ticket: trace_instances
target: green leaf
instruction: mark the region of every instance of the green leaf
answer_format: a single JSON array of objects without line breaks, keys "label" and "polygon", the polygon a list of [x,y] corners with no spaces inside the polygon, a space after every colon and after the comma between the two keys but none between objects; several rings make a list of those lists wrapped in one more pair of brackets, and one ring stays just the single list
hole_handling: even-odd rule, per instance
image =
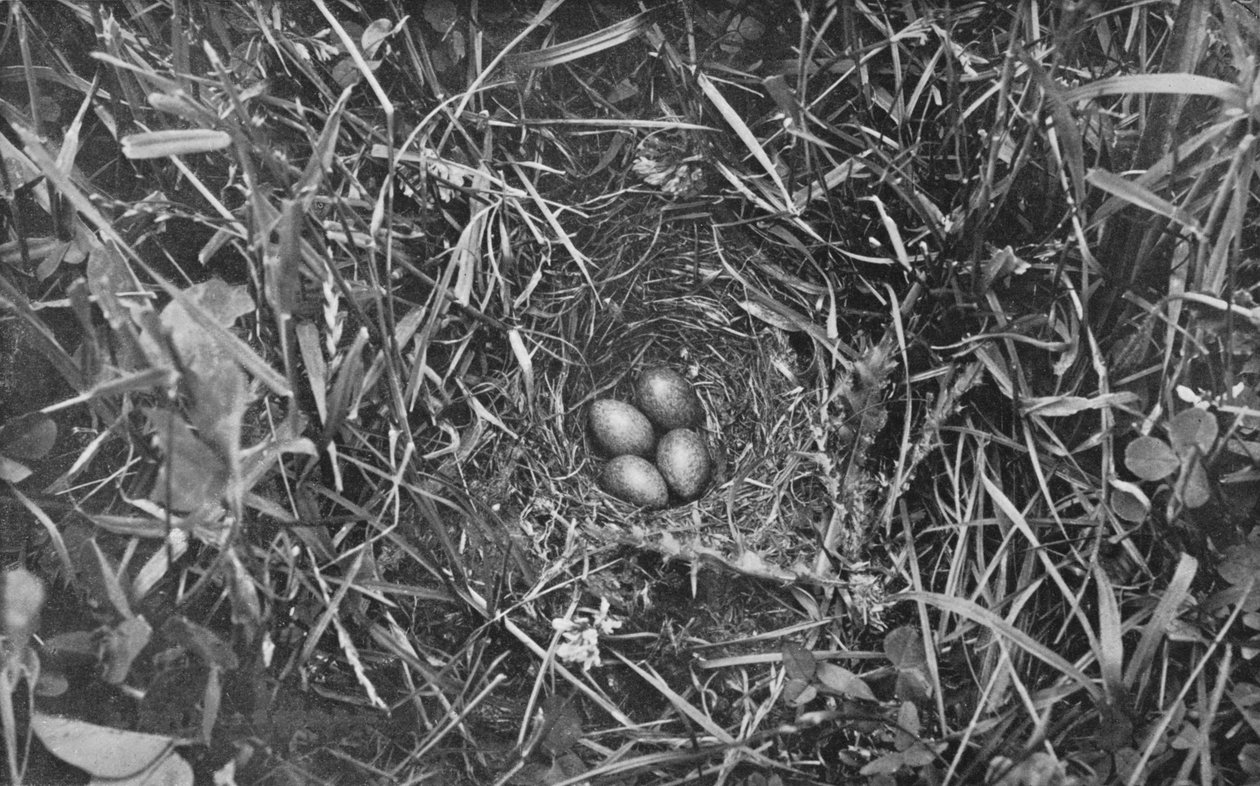
[{"label": "green leaf", "polygon": [[173,615],[166,620],[162,627],[162,634],[174,643],[193,653],[204,663],[227,671],[237,669],[239,661],[232,648],[211,630],[191,621],[181,615]]},{"label": "green leaf", "polygon": [[202,308],[211,317],[225,327],[231,327],[240,318],[256,310],[256,305],[246,286],[229,284],[216,277],[209,280],[189,287],[184,291],[184,295]]},{"label": "green leaf", "polygon": [[542,711],[547,730],[541,745],[553,755],[558,755],[571,751],[584,736],[581,718],[572,699],[567,700],[559,694],[547,697],[543,702]]},{"label": "green leaf", "polygon": [[544,49],[511,55],[506,61],[509,68],[522,71],[531,69],[551,67],[597,54],[632,40],[638,36],[647,23],[649,14],[644,12],[615,23],[595,32]]},{"label": "green leaf", "polygon": [[886,754],[868,763],[861,768],[860,774],[866,776],[881,774],[895,774],[908,764],[900,751]]},{"label": "green leaf", "polygon": [[896,668],[900,669],[917,668],[925,666],[927,662],[926,653],[920,633],[917,629],[907,626],[902,626],[891,631],[886,635],[883,644],[885,652]]},{"label": "green leaf", "polygon": [[1149,481],[1158,481],[1176,471],[1180,463],[1175,453],[1163,440],[1155,437],[1141,436],[1129,443],[1125,450],[1125,463],[1128,469],[1140,478]]},{"label": "green leaf", "polygon": [[1182,751],[1187,750],[1197,744],[1200,733],[1193,723],[1187,722],[1182,724],[1176,735],[1168,742],[1173,749]]},{"label": "green leaf", "polygon": [[858,675],[837,665],[827,662],[818,663],[816,678],[819,685],[826,691],[845,697],[864,700],[873,702],[877,700],[870,688]]},{"label": "green leaf", "polygon": [[912,768],[925,767],[933,763],[936,759],[936,753],[925,745],[921,744],[916,744],[901,753],[902,759],[905,765]]},{"label": "green leaf", "polygon": [[186,421],[171,412],[147,407],[144,411],[150,427],[164,458],[150,495],[152,499],[169,508],[180,511],[193,511],[203,506],[217,504],[221,498],[228,479],[227,468],[219,454],[197,438]]},{"label": "green leaf", "polygon": [[1125,392],[1101,395],[1091,398],[1071,396],[1032,397],[1021,400],[1021,409],[1025,414],[1046,417],[1064,417],[1074,415],[1081,412],[1107,408],[1135,402],[1137,398],[1136,394]]},{"label": "green leaf", "polygon": [[390,19],[381,18],[373,21],[365,29],[360,38],[360,43],[365,57],[370,59],[376,56],[378,50],[388,37],[398,30],[391,24]]},{"label": "green leaf", "polygon": [[1196,449],[1201,456],[1208,454],[1215,442],[1219,432],[1219,428],[1215,417],[1205,410],[1197,408],[1186,409],[1174,417],[1169,426],[1169,439],[1172,449],[1177,456],[1185,460]]},{"label": "green leaf", "polygon": [[79,630],[60,633],[45,639],[43,643],[42,652],[56,658],[71,658],[86,659],[95,657],[97,649],[95,641],[95,634],[89,630]]},{"label": "green leaf", "polygon": [[1088,183],[1131,204],[1181,224],[1197,237],[1202,238],[1204,234],[1202,228],[1197,219],[1178,206],[1161,197],[1140,184],[1105,170],[1095,168],[1090,170],[1086,177]]},{"label": "green leaf", "polygon": [[1211,498],[1211,491],[1210,482],[1201,460],[1195,458],[1184,469],[1180,477],[1177,491],[1183,503],[1190,509],[1196,509],[1207,504]]},{"label": "green leaf", "polygon": [[905,751],[916,743],[922,730],[922,726],[917,708],[913,702],[903,701],[898,710],[897,726],[894,743],[898,751]]},{"label": "green leaf", "polygon": [[452,0],[425,0],[421,13],[425,21],[438,33],[444,36],[459,20],[459,12]]},{"label": "green leaf", "polygon": [[79,564],[85,581],[100,601],[106,601],[118,617],[126,618],[132,615],[127,594],[118,577],[118,573],[109,557],[101,550],[95,539],[87,539],[79,548]]},{"label": "green leaf", "polygon": [[813,653],[800,644],[793,641],[785,641],[781,651],[786,675],[788,679],[803,680],[807,682],[813,679],[817,669],[817,663]]},{"label": "green leaf", "polygon": [[5,571],[0,596],[1,631],[18,645],[19,651],[24,646],[34,629],[39,614],[44,604],[46,594],[43,582],[33,574],[21,567],[16,567]]},{"label": "green leaf", "polygon": [[[945,594],[919,591],[906,591],[891,597],[892,602],[903,600],[926,603],[964,618],[1005,637],[1030,655],[1042,661],[1059,672],[1096,699],[1101,695],[1094,681],[1079,668],[994,612],[968,599]],[[886,639],[885,650],[889,646]]]},{"label": "green leaf", "polygon": [[1107,78],[1085,84],[1068,91],[1064,97],[1068,103],[1109,95],[1139,93],[1163,93],[1212,96],[1233,103],[1241,103],[1243,97],[1240,88],[1227,81],[1189,73],[1147,73]]},{"label": "green leaf", "polygon": [[1191,556],[1183,553],[1171,579],[1167,584],[1154,611],[1142,629],[1141,637],[1130,658],[1123,678],[1125,685],[1132,685],[1149,669],[1158,647],[1176,621],[1183,602],[1189,594],[1190,588],[1198,568],[1198,562]]},{"label": "green leaf", "polygon": [[126,373],[120,376],[98,382],[85,391],[75,396],[44,408],[41,412],[50,413],[95,399],[124,394],[130,392],[151,390],[155,388],[171,388],[179,378],[175,369],[163,366],[144,369],[139,371]]},{"label": "green leaf", "polygon": [[925,670],[919,667],[898,669],[894,690],[894,695],[900,700],[916,702],[924,702],[932,697],[932,685]]},{"label": "green leaf", "polygon": [[794,678],[789,678],[785,680],[783,691],[783,699],[788,702],[795,704],[797,700],[810,686],[810,682],[804,679]]},{"label": "green leaf", "polygon": [[201,739],[202,745],[211,745],[213,730],[220,712],[222,697],[222,691],[221,668],[212,665],[208,671],[207,679],[202,698]]},{"label": "green leaf", "polygon": [[990,762],[985,782],[994,786],[1054,786],[1068,782],[1066,767],[1052,755],[1039,751],[1017,763],[1004,756],[996,756]]},{"label": "green leaf", "polygon": [[[803,707],[815,699],[818,694],[817,688],[811,684],[805,684],[804,688],[790,700],[790,703],[797,707]],[[801,681],[790,680],[789,685],[795,684]]]},{"label": "green leaf", "polygon": [[1249,775],[1253,777],[1260,777],[1260,745],[1253,743],[1246,743],[1239,754],[1239,760],[1241,768]]},{"label": "green leaf", "polygon": [[13,459],[36,460],[44,457],[53,447],[57,434],[57,427],[53,420],[42,414],[33,413],[11,419],[0,427],[0,452]]},{"label": "green leaf", "polygon": [[1260,576],[1260,544],[1253,540],[1247,543],[1230,546],[1225,550],[1224,557],[1218,569],[1220,576],[1226,581],[1234,585],[1241,585],[1251,576]]},{"label": "green leaf", "polygon": [[[761,143],[745,122],[741,114],[728,102],[709,77],[703,73],[696,73],[695,78],[696,83],[718,112],[733,130],[775,185],[782,196],[782,201],[772,206],[776,209],[788,213],[786,205],[791,200],[781,176]],[[765,196],[770,197],[767,192]]]},{"label": "green leaf", "polygon": [[93,724],[71,718],[36,712],[31,720],[31,728],[50,753],[62,760],[97,777],[112,779],[132,778],[139,775],[173,753],[175,741],[170,737],[127,731]]},{"label": "green leaf", "polygon": [[134,616],[123,620],[112,628],[107,628],[100,632],[98,638],[101,653],[102,667],[102,679],[109,684],[119,685],[124,682],[135,659],[148,644],[152,634],[152,628],[143,616]]},{"label": "green leaf", "polygon": [[1131,523],[1139,523],[1144,521],[1150,510],[1150,500],[1138,485],[1118,478],[1109,478],[1109,484],[1113,487],[1110,499],[1112,511],[1121,519]]},{"label": "green leaf", "polygon": [[0,454],[0,480],[15,484],[24,480],[32,474],[32,470],[25,465]]},{"label": "green leaf", "polygon": [[41,667],[34,691],[37,696],[52,698],[64,695],[69,688],[69,679],[51,664],[41,662]]}]

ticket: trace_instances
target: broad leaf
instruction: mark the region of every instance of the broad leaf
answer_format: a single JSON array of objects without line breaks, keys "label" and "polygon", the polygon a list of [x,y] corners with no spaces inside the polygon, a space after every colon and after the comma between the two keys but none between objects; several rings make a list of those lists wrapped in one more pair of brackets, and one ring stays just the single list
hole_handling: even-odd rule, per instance
[{"label": "broad leaf", "polygon": [[228,478],[227,468],[219,454],[198,439],[184,420],[167,410],[148,408],[145,413],[154,436],[165,457],[150,495],[152,499],[169,508],[180,511],[193,511],[205,505],[218,503]]},{"label": "broad leaf", "polygon": [[821,686],[828,691],[845,697],[870,701],[876,701],[876,697],[867,684],[853,672],[828,662],[818,664],[816,679]]},{"label": "broad leaf", "polygon": [[53,420],[43,414],[35,413],[11,419],[0,427],[0,452],[13,459],[32,460],[43,458],[52,448],[56,440],[57,428]]},{"label": "broad leaf", "polygon": [[894,690],[895,697],[903,701],[924,702],[932,697],[932,685],[925,670],[920,667],[898,669]]},{"label": "broad leaf", "polygon": [[180,615],[173,615],[166,620],[162,627],[162,634],[176,644],[195,654],[200,660],[208,665],[230,671],[238,667],[238,659],[231,647],[212,631]]},{"label": "broad leaf", "polygon": [[1169,445],[1160,439],[1148,436],[1141,436],[1129,443],[1125,450],[1125,463],[1128,469],[1140,478],[1149,481],[1159,481],[1176,471],[1180,463],[1177,456]]},{"label": "broad leaf", "polygon": [[[228,349],[199,326],[181,302],[173,301],[162,311],[161,320],[188,371],[185,377],[192,399],[190,414],[192,421],[204,440],[217,448],[221,456],[233,456],[239,447],[240,423],[249,400],[245,374]],[[207,315],[226,328],[231,327],[237,319],[253,310],[253,302],[244,286],[229,286],[217,278],[191,287],[182,293]]]},{"label": "broad leaf", "polygon": [[813,678],[817,668],[817,663],[812,652],[796,642],[786,641],[781,651],[786,675],[789,679],[796,679],[808,681]]},{"label": "broad leaf", "polygon": [[1175,416],[1169,425],[1169,438],[1172,449],[1176,455],[1184,459],[1197,449],[1202,456],[1208,454],[1216,440],[1219,430],[1215,417],[1204,409],[1190,408]]},{"label": "broad leaf", "polygon": [[581,719],[573,700],[565,700],[561,695],[553,695],[544,700],[542,709],[547,731],[542,743],[543,747],[553,755],[559,755],[571,750],[584,736]]},{"label": "broad leaf", "polygon": [[425,0],[422,9],[422,15],[425,21],[440,35],[445,35],[459,20],[459,12],[455,4],[449,0]]},{"label": "broad leaf", "polygon": [[903,626],[890,631],[884,638],[884,650],[895,667],[899,669],[918,668],[926,665],[927,660],[923,642],[918,630],[907,626]]},{"label": "broad leaf", "polygon": [[172,755],[175,741],[169,737],[128,731],[93,724],[71,718],[36,712],[31,720],[31,728],[47,749],[56,757],[97,777],[115,779],[134,777],[158,763],[159,759]]},{"label": "broad leaf", "polygon": [[97,636],[102,656],[102,679],[110,684],[119,685],[124,682],[135,659],[147,645],[152,635],[152,628],[143,616],[134,616],[124,620],[114,627],[102,629]]},{"label": "broad leaf", "polygon": [[1115,478],[1110,478],[1109,483],[1112,487],[1112,492],[1110,498],[1112,509],[1119,518],[1130,523],[1139,523],[1144,521],[1150,509],[1150,500],[1137,484],[1132,483]]},{"label": "broad leaf", "polygon": [[806,680],[797,678],[789,678],[785,680],[782,697],[785,701],[795,704],[800,696],[810,687],[810,683]]},{"label": "broad leaf", "polygon": [[30,635],[34,630],[37,618],[43,607],[46,595],[43,582],[33,574],[21,567],[16,567],[6,571],[3,576],[3,591],[0,595],[0,613],[3,624],[0,630],[16,644],[19,650],[24,646]]},{"label": "broad leaf", "polygon": [[[799,707],[803,707],[813,701],[818,696],[818,690],[813,684],[805,684],[805,687],[798,692],[790,699],[790,703],[794,706]],[[788,685],[789,687],[797,685],[801,681],[789,680]],[[785,688],[785,699],[787,696],[788,692]]]},{"label": "broad leaf", "polygon": [[8,458],[0,453],[0,480],[16,484],[24,480],[32,474],[32,470],[24,464]]},{"label": "broad leaf", "polygon": [[897,727],[895,734],[894,746],[900,751],[905,751],[914,745],[918,740],[922,727],[918,711],[914,703],[907,701],[903,701],[898,710]]},{"label": "broad leaf", "polygon": [[195,786],[195,775],[189,763],[179,755],[171,754],[164,758],[155,766],[129,778],[117,779],[94,777],[87,786]]},{"label": "broad leaf", "polygon": [[1191,461],[1185,468],[1181,476],[1178,491],[1182,501],[1188,508],[1195,509],[1207,504],[1211,498],[1210,482],[1203,466],[1202,461],[1196,458]]},{"label": "broad leaf", "polygon": [[1260,543],[1253,539],[1246,543],[1231,546],[1225,550],[1224,557],[1218,569],[1221,578],[1238,588],[1243,588],[1250,577],[1256,577],[1256,582],[1248,596],[1242,600],[1244,610],[1250,612],[1260,609]]}]

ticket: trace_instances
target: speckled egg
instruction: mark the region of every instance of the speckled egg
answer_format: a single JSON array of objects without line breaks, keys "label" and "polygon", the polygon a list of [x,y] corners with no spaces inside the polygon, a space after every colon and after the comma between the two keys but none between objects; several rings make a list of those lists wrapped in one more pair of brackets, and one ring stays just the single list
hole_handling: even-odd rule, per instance
[{"label": "speckled egg", "polygon": [[698,432],[688,429],[676,429],[667,433],[659,442],[656,453],[656,465],[670,490],[679,498],[689,501],[698,498],[708,484],[712,474],[712,462],[704,439]]},{"label": "speckled egg", "polygon": [[604,468],[600,478],[600,486],[610,494],[629,503],[646,508],[663,508],[668,500],[668,492],[666,484],[661,474],[653,464],[645,459],[634,455],[621,455],[609,461]]},{"label": "speckled egg", "polygon": [[635,384],[636,399],[640,410],[658,427],[664,431],[700,425],[703,414],[699,399],[688,381],[676,371],[667,367],[654,367],[645,370],[638,375]]},{"label": "speckled egg", "polygon": [[614,457],[628,454],[649,457],[653,455],[655,444],[655,435],[651,424],[642,412],[626,402],[613,399],[599,399],[591,404],[588,415],[590,433],[596,448],[606,456]]}]

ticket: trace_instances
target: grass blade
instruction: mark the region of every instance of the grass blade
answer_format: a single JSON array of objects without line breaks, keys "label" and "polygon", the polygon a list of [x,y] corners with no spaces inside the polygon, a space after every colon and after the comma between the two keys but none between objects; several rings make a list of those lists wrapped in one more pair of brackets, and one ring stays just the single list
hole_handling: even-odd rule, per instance
[{"label": "grass blade", "polygon": [[966,599],[942,595],[937,593],[917,591],[906,591],[890,597],[890,601],[912,601],[929,604],[999,633],[1032,656],[1052,667],[1096,700],[1102,697],[1098,686],[1084,673],[1061,656],[1046,647],[1015,627],[992,611]]}]

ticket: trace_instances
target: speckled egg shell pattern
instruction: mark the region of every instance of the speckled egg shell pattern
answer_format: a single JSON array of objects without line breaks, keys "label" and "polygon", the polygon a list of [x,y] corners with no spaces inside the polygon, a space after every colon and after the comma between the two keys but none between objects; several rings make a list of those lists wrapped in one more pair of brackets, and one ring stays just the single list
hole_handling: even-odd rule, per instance
[{"label": "speckled egg shell pattern", "polygon": [[703,437],[691,429],[676,429],[667,433],[658,444],[656,456],[657,467],[669,488],[682,500],[693,500],[700,496],[709,482],[712,472],[712,463]]},{"label": "speckled egg shell pattern", "polygon": [[635,384],[636,399],[640,409],[656,426],[665,431],[699,425],[702,417],[702,409],[698,398],[691,385],[681,374],[667,367],[653,367],[640,372]]},{"label": "speckled egg shell pattern", "polygon": [[601,474],[600,485],[610,494],[629,503],[647,508],[663,508],[668,500],[668,490],[662,475],[652,463],[641,457],[632,455],[621,455],[609,461]]},{"label": "speckled egg shell pattern", "polygon": [[628,403],[613,399],[600,399],[591,404],[588,417],[591,436],[596,448],[605,455],[611,457],[628,454],[649,457],[653,456],[655,445],[655,435],[651,424],[644,414]]}]

